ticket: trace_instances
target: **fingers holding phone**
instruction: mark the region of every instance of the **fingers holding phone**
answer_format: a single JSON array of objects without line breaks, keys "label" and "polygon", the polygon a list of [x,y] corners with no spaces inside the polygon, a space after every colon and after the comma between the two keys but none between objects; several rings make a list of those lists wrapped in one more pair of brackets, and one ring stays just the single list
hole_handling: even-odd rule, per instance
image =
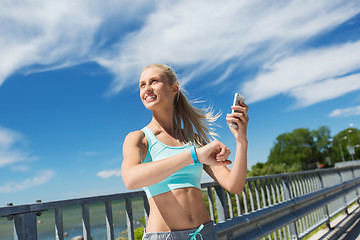
[{"label": "fingers holding phone", "polygon": [[246,136],[246,132],[249,119],[248,115],[248,111],[249,107],[244,103],[246,98],[242,95],[238,93],[236,93],[234,97],[233,106],[231,107],[232,109],[232,113],[228,114],[227,115],[226,119],[230,128],[230,129],[237,139],[239,136],[240,138],[239,134]]},{"label": "fingers holding phone", "polygon": [[[238,93],[235,93],[235,94],[232,107],[232,114],[236,112],[239,113],[241,113],[241,109],[239,108],[240,104],[245,102],[245,96],[242,95]],[[238,129],[238,125],[237,125],[236,121],[231,121],[229,126],[235,129]]]}]

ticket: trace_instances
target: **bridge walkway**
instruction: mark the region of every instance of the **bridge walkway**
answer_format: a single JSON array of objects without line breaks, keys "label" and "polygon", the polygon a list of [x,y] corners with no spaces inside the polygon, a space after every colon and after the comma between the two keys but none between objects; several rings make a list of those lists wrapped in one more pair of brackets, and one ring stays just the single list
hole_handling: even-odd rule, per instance
[{"label": "bridge walkway", "polygon": [[352,205],[354,206],[349,207],[349,215],[345,212],[339,215],[334,219],[330,223],[331,229],[325,227],[317,232],[307,239],[312,240],[360,240],[360,206],[357,204]]}]

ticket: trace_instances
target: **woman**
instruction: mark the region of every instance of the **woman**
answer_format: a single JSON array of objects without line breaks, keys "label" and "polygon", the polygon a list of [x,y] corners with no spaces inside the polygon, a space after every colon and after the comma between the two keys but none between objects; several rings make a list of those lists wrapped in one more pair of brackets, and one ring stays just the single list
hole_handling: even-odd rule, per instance
[{"label": "woman", "polygon": [[211,111],[205,112],[192,106],[181,91],[175,74],[171,68],[162,64],[154,64],[144,68],[139,81],[140,97],[145,107],[153,112],[153,117],[150,123],[143,129],[129,133],[125,139],[123,146],[122,178],[128,189],[144,188],[148,198],[150,207],[150,212],[143,239],[194,239],[198,238],[211,239],[216,239],[214,227],[203,201],[200,186],[201,173],[203,169],[224,188],[230,192],[240,194],[244,186],[247,169],[247,141],[246,134],[248,122],[248,107],[243,103],[231,109],[239,111],[227,115],[226,119],[228,124],[233,121],[238,125],[237,129],[229,127],[236,140],[236,149],[235,160],[231,171],[225,166],[232,163],[227,159],[231,151],[226,146],[217,140],[210,142],[208,135],[215,135],[208,126],[219,117],[213,115]]}]

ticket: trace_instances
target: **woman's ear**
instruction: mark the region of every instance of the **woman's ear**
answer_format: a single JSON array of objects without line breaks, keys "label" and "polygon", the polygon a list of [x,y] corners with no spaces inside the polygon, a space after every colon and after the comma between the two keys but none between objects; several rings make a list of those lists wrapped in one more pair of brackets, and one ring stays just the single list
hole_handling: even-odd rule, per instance
[{"label": "woman's ear", "polygon": [[179,92],[179,88],[178,84],[174,84],[173,89],[172,87],[172,91],[175,95],[176,94]]}]

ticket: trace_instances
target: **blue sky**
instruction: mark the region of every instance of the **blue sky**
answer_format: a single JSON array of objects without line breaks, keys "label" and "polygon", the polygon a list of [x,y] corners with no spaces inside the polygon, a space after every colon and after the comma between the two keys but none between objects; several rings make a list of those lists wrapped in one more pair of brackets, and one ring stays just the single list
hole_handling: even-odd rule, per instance
[{"label": "blue sky", "polygon": [[[123,139],[128,132],[140,129],[151,120],[151,114],[141,105],[137,85],[141,69],[150,63],[167,63],[177,72],[189,98],[205,101],[197,107],[211,106],[223,114],[216,129],[220,140],[233,149],[234,140],[226,125],[225,116],[230,110],[234,92],[245,94],[250,109],[248,166],[252,166],[257,162],[265,162],[276,137],[280,134],[301,127],[316,129],[323,125],[329,126],[333,135],[352,125],[360,129],[360,4],[359,0],[329,1],[267,1],[263,0],[219,2],[215,1],[89,1],[3,0],[0,6],[0,207],[9,202],[16,204],[31,203],[37,200],[48,201],[121,192],[125,191],[120,172]],[[204,181],[209,180],[204,173]]]}]

